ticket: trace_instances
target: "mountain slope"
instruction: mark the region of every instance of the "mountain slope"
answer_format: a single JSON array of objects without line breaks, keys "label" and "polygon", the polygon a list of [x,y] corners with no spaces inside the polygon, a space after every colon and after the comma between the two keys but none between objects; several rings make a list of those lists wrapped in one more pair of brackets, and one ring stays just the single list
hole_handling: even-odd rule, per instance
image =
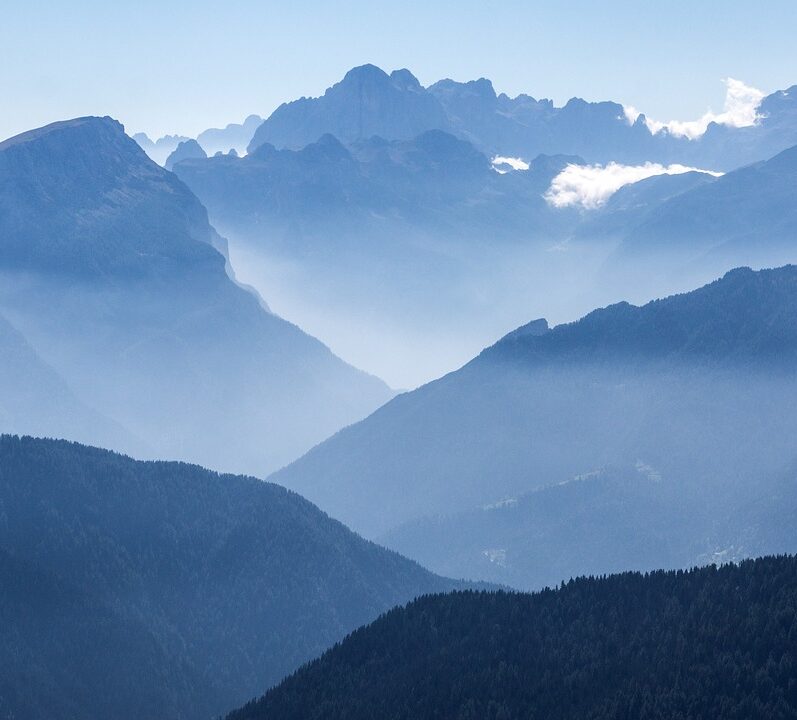
[{"label": "mountain slope", "polygon": [[797,145],[767,160],[739,169],[713,181],[676,196],[659,205],[640,222],[626,229],[623,243],[618,252],[621,257],[636,258],[643,256],[660,264],[685,264],[712,261],[716,264],[731,262],[743,255],[751,263],[770,264],[794,259],[794,238],[797,231],[797,191],[794,186],[797,175]]},{"label": "mountain slope", "polygon": [[736,270],[702,289],[638,307],[623,303],[593,312],[576,323],[559,326],[541,335],[508,336],[461,369],[410,393],[399,396],[365,420],[338,433],[274,476],[275,480],[297,490],[366,535],[377,536],[413,518],[466,511],[615,464],[632,466],[639,460],[679,485],[697,488],[703,498],[734,496],[758,477],[776,472],[793,459],[792,431],[797,425],[797,412],[791,399],[797,388],[794,367],[797,352],[797,266],[767,271]]},{"label": "mountain slope", "polygon": [[4,668],[15,668],[0,681],[0,712],[5,716],[32,718],[75,716],[86,718],[194,718],[215,716],[272,684],[354,628],[418,594],[449,589],[456,584],[433,575],[412,562],[361,539],[298,496],[282,488],[250,478],[216,474],[195,466],[162,462],[139,462],[105,451],[65,442],[0,436],[0,611],[4,629],[0,650]]},{"label": "mountain slope", "polygon": [[452,576],[479,578],[530,591],[576,576],[661,568],[682,568],[714,562],[725,562],[797,550],[797,532],[789,518],[797,508],[797,483],[794,468],[768,476],[751,475],[748,488],[730,487],[707,493],[702,486],[681,482],[640,461],[633,467],[609,467],[470,511],[443,517],[424,518],[409,522],[380,538],[380,542],[438,572]]},{"label": "mountain slope", "polygon": [[549,718],[553,720],[630,717],[683,718],[788,718],[797,713],[797,698],[793,678],[797,669],[795,603],[797,599],[797,562],[794,557],[780,557],[677,573],[627,574],[571,581],[559,589],[532,595],[465,593],[428,597],[391,612],[362,629],[256,701],[229,715],[230,720],[344,718],[348,720],[431,718]]},{"label": "mountain slope", "polygon": [[[742,537],[738,527],[726,537],[712,527],[711,515],[700,493],[680,485],[640,462],[639,467],[607,468],[465,512],[447,516],[424,518],[406,523],[379,539],[382,543],[438,571],[455,572],[457,577],[478,577],[528,591],[555,585],[570,577],[636,570],[689,567],[714,559],[715,553],[727,560],[755,555],[750,545],[731,542]],[[797,534],[791,533],[790,542],[780,538],[779,551],[797,550]],[[764,527],[769,517],[756,519],[757,526]]]},{"label": "mountain slope", "polygon": [[34,563],[19,559],[0,548],[0,618],[4,631],[0,644],[0,660],[4,664],[0,678],[0,711],[5,717],[26,718],[77,717],[124,717],[129,708],[144,718],[189,716],[196,704],[213,704],[213,694],[206,693],[201,674],[175,660],[151,630],[133,616],[127,616],[66,580],[43,570]]},{"label": "mountain slope", "polygon": [[33,131],[0,143],[0,272],[1,276],[0,309],[45,360],[62,375],[79,398],[142,439],[155,455],[197,460],[211,466],[263,473],[278,467],[341,427],[367,414],[391,395],[383,383],[348,366],[316,340],[265,309],[259,298],[231,279],[224,241],[208,223],[206,210],[181,181],[149,160],[117,123],[108,118],[80,118]]},{"label": "mountain slope", "polygon": [[63,378],[42,360],[21,334],[4,318],[0,316],[0,424],[0,432],[21,432],[35,434],[49,433],[56,436],[79,440],[91,438],[99,438],[110,444],[132,449],[137,447],[136,441],[108,419],[93,411],[78,400]]}]

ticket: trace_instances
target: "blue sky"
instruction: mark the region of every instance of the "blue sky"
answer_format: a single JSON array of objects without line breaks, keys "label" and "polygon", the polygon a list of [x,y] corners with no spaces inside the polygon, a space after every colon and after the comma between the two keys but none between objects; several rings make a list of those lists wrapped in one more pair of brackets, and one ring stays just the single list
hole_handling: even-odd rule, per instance
[{"label": "blue sky", "polygon": [[269,114],[280,102],[303,95],[318,95],[353,66],[371,61],[387,70],[408,66],[425,85],[445,76],[460,80],[489,77],[499,91],[553,98],[559,105],[575,94],[590,100],[611,99],[632,105],[656,119],[689,119],[722,107],[725,90],[721,79],[731,76],[768,92],[797,83],[797,3],[776,0],[765,3],[731,1],[605,2],[470,2],[383,2],[356,0],[335,2],[166,1],[12,0],[4,4],[0,32],[0,84],[5,102],[0,118],[0,138],[55,120],[86,114],[109,114],[123,121],[129,132],[144,131],[156,136],[172,131],[193,135],[205,128],[240,120],[249,113]]}]

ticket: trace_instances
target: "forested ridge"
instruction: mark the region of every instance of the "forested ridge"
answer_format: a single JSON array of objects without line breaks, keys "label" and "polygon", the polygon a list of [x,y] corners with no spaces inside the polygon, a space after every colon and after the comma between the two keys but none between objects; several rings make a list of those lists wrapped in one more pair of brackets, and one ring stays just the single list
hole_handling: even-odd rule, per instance
[{"label": "forested ridge", "polygon": [[427,596],[384,615],[294,674],[260,699],[229,715],[228,720],[373,720],[437,719],[480,720],[645,718],[667,720],[790,718],[797,716],[797,557],[781,556],[686,571],[662,571],[577,579],[535,594],[469,591]]},{"label": "forested ridge", "polygon": [[56,718],[153,720],[210,718],[240,705],[381,612],[422,594],[459,586],[390,551],[365,541],[297,495],[281,487],[249,477],[217,474],[196,466],[172,462],[140,462],[114,453],[69,442],[0,436],[0,719],[40,720]]}]

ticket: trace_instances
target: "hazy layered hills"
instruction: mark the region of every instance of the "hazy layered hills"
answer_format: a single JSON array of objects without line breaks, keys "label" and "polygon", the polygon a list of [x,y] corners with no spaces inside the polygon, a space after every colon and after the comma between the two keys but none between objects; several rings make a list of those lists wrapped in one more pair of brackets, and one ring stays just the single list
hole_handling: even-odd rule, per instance
[{"label": "hazy layered hills", "polygon": [[186,136],[178,135],[166,135],[153,141],[146,133],[136,133],[132,137],[147,154],[152,159],[160,165],[164,165],[166,160],[171,153],[175,151],[178,145],[191,139]]},{"label": "hazy layered hills", "polygon": [[218,151],[226,154],[233,149],[239,154],[244,154],[256,130],[263,121],[259,115],[250,115],[241,123],[232,123],[223,128],[211,128],[200,133],[196,139],[201,146],[208,155],[215,155]]},{"label": "hazy layered hills", "polygon": [[[567,506],[566,498],[581,487],[587,495],[604,492],[598,482],[557,490],[554,485],[613,468],[646,468],[664,484],[647,492],[648,474],[618,479],[606,501],[595,502],[583,524],[606,524],[603,533],[614,537],[613,555],[598,556],[601,572],[630,557],[621,544],[664,497],[670,499],[671,527],[650,525],[650,552],[636,558],[646,566],[696,562],[698,557],[735,547],[742,556],[748,552],[739,526],[727,533],[713,533],[715,524],[756,499],[794,459],[793,437],[797,416],[793,399],[797,386],[797,266],[765,271],[736,270],[704,288],[637,307],[623,303],[593,312],[577,322],[540,332],[513,333],[461,369],[390,402],[364,421],[343,430],[273,477],[276,481],[294,488],[365,535],[397,539],[407,551],[415,547],[412,532],[382,535],[396,526],[423,517],[450,515],[508,501],[539,488],[552,487],[548,495],[529,500]],[[578,534],[571,531],[581,505],[574,502],[560,521],[549,520],[550,535],[538,543],[533,534],[541,527],[532,514],[514,550],[501,535],[481,538],[468,518],[448,524],[484,544],[468,561],[474,569],[493,551],[530,552],[561,545],[572,566],[544,555],[516,562],[528,585],[557,573],[581,572],[594,551],[574,552]],[[468,546],[469,538],[450,534],[446,543],[452,557]],[[427,548],[426,558],[446,559],[446,549]],[[780,541],[794,541],[788,525],[781,528]],[[626,507],[629,518],[607,509],[614,506]],[[641,489],[629,495],[622,489],[630,483]],[[694,532],[682,538],[685,524]]]},{"label": "hazy layered hills", "polygon": [[577,154],[589,162],[677,162],[725,171],[770,156],[797,143],[797,107],[793,89],[776,92],[761,100],[756,125],[738,128],[711,122],[704,134],[696,138],[673,134],[669,129],[652,132],[642,114],[631,123],[623,105],[615,102],[589,102],[575,97],[559,108],[552,101],[523,94],[513,98],[496,92],[488,79],[465,82],[442,80],[425,89],[406,68],[389,74],[371,64],[352,69],[320,98],[304,98],[283,104],[256,130],[248,151],[268,143],[280,148],[301,148],[329,132],[345,143],[380,136],[391,140],[408,139],[433,128],[448,131],[468,140],[488,155],[521,157],[528,161],[540,154]]},{"label": "hazy layered hills", "polygon": [[329,343],[347,359],[387,376],[394,385],[412,384],[461,364],[480,348],[524,320],[524,309],[545,293],[560,298],[566,278],[581,279],[589,257],[595,267],[592,247],[578,254],[550,251],[580,219],[577,210],[553,211],[542,196],[555,176],[575,157],[537,157],[528,171],[499,174],[473,145],[442,131],[428,131],[409,140],[387,141],[376,137],[346,145],[328,134],[300,150],[278,150],[266,144],[243,158],[224,157],[179,161],[173,170],[205,204],[216,227],[229,238],[233,263],[244,281],[263,289],[272,307]]},{"label": "hazy layered hills", "polygon": [[65,442],[0,436],[0,611],[3,629],[0,641],[0,714],[18,718],[204,718],[216,716],[262,691],[360,625],[416,595],[453,589],[457,584],[432,575],[414,563],[359,538],[300,497],[280,487],[251,478],[213,473],[196,466],[164,462],[137,462],[114,453]]},{"label": "hazy layered hills", "polygon": [[[209,224],[204,207],[180,180],[151,161],[113,119],[84,117],[26,133],[0,144],[0,272],[3,277],[0,310],[46,363],[50,364],[82,402],[120,425],[141,441],[139,452],[196,460],[215,467],[265,472],[293,458],[340,427],[366,415],[391,395],[385,384],[346,365],[319,342],[267,310],[259,298],[233,281],[224,255],[226,244]],[[57,424],[36,430],[53,435],[64,427]],[[104,443],[105,437],[91,435],[80,439]]]},{"label": "hazy layered hills", "polygon": [[449,718],[500,718],[508,720],[543,717],[560,720],[630,717],[649,718],[791,718],[797,711],[797,695],[794,688],[797,585],[797,562],[794,557],[778,557],[718,568],[642,575],[629,573],[603,578],[581,579],[538,594],[460,593],[422,598],[404,608],[393,610],[296,673],[260,699],[229,715],[230,720],[299,720]]},{"label": "hazy layered hills", "polygon": [[797,510],[797,473],[793,467],[769,476],[751,473],[748,488],[730,486],[715,496],[700,485],[680,482],[639,460],[634,466],[602,468],[541,489],[457,514],[424,518],[406,523],[380,539],[383,543],[441,573],[485,579],[523,589],[538,589],[578,575],[664,568],[682,568],[714,562],[725,562],[797,550],[797,533],[789,519]]},{"label": "hazy layered hills", "polygon": [[619,287],[635,301],[650,295],[687,290],[736,266],[773,267],[797,261],[797,247],[794,242],[797,229],[797,200],[794,189],[797,176],[797,148],[789,148],[772,158],[743,167],[717,178],[701,173],[656,176],[622,187],[602,207],[585,213],[571,240],[573,247],[596,243],[611,249],[594,279],[595,297],[601,304],[616,299],[615,289]]},{"label": "hazy layered hills", "polygon": [[227,154],[234,150],[236,154],[244,154],[255,132],[263,121],[259,115],[250,115],[241,123],[231,123],[223,128],[210,128],[199,133],[195,139],[179,135],[166,135],[154,141],[145,133],[136,133],[132,137],[149,156],[160,165],[165,165],[171,154],[175,152],[182,143],[195,143],[200,146],[203,152],[208,155]]},{"label": "hazy layered hills", "polygon": [[40,357],[20,333],[0,316],[0,414],[0,427],[4,430],[15,429],[19,433],[42,434],[50,433],[55,436],[69,436],[82,439],[94,438],[109,445],[123,445],[135,442],[123,429],[89,408],[76,397],[64,379]]},{"label": "hazy layered hills", "polygon": [[792,147],[769,159],[742,168],[709,182],[699,182],[688,192],[677,193],[652,207],[635,222],[627,223],[622,232],[622,242],[617,255],[627,262],[634,262],[642,258],[661,269],[711,263],[717,266],[735,262],[743,255],[749,263],[775,263],[795,260],[795,238],[797,234],[797,147]]},{"label": "hazy layered hills", "polygon": [[[591,193],[600,193],[623,168],[591,168],[574,155],[540,155],[512,170],[506,159],[494,163],[470,141],[433,129],[407,140],[361,139],[344,143],[328,133],[299,150],[280,150],[266,143],[245,158],[221,157],[178,162],[173,169],[207,206],[213,223],[230,239],[230,248],[246,282],[265,291],[276,310],[290,317],[353,362],[387,378],[396,387],[414,386],[460,365],[530,315],[545,315],[557,322],[581,316],[591,308],[629,298],[636,302],[697,287],[736,266],[769,267],[797,261],[793,244],[795,149],[717,177],[699,171],[657,175],[625,185],[599,202],[588,204]],[[572,203],[558,203],[556,192],[572,193]]]}]

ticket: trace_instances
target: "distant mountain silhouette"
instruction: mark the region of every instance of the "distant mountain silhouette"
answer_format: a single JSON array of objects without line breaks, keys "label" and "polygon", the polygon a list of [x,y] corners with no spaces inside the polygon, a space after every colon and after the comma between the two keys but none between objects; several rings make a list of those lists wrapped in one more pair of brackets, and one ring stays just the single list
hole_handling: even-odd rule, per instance
[{"label": "distant mountain silhouette", "polygon": [[0,436],[0,599],[4,629],[0,637],[0,711],[4,717],[39,719],[58,717],[151,719],[213,717],[240,704],[380,613],[420,594],[449,590],[463,585],[437,577],[410,561],[361,539],[300,497],[280,487],[251,478],[213,473],[196,466],[167,462],[138,462],[106,451],[65,442]]},{"label": "distant mountain silhouette", "polygon": [[[278,150],[267,143],[240,160],[225,157],[180,162],[174,170],[207,206],[213,222],[229,240],[249,283],[267,289],[270,304],[338,348],[360,366],[377,367],[392,350],[393,385],[419,381],[407,376],[407,348],[423,348],[438,375],[459,364],[525,318],[524,308],[543,287],[556,294],[553,282],[569,274],[559,267],[567,262],[575,276],[580,259],[550,251],[551,246],[566,237],[581,216],[576,209],[552,210],[542,196],[555,176],[577,157],[537,157],[528,170],[498,174],[488,158],[467,142],[439,130],[430,130],[409,140],[389,141],[375,137],[345,145],[329,133],[300,150]],[[536,282],[518,269],[527,265],[552,269]]]},{"label": "distant mountain silhouette", "polygon": [[139,437],[154,454],[201,461],[215,467],[264,472],[280,466],[339,428],[367,414],[392,394],[383,383],[343,363],[319,342],[267,310],[256,295],[235,283],[226,264],[226,244],[209,224],[204,207],[180,180],[148,159],[118,123],[108,118],[81,118],[33,131],[0,143],[0,270],[3,274],[0,310],[67,382],[79,399]]},{"label": "distant mountain silhouette", "polygon": [[328,89],[322,98],[313,99],[303,98],[280,106],[256,131],[249,146],[249,153],[266,143],[282,148],[300,149],[328,132],[346,143],[370,138],[375,135],[390,139],[409,139],[429,129],[447,129],[447,120],[441,105],[420,84],[408,70],[395,71],[390,75],[373,65],[364,65],[350,70],[340,82]]},{"label": "distant mountain silhouette", "polygon": [[145,133],[138,133],[132,136],[132,137],[147,154],[152,159],[160,165],[164,165],[169,155],[176,150],[177,146],[182,142],[190,140],[188,137],[179,135],[166,135],[154,141],[149,138]]},{"label": "distant mountain silhouette", "polygon": [[775,92],[763,98],[757,112],[759,117],[755,125],[747,127],[737,128],[715,123],[709,125],[705,134],[691,144],[691,162],[702,167],[711,167],[724,170],[729,170],[769,158],[778,153],[797,144],[797,84],[787,89]]},{"label": "distant mountain silhouette", "polygon": [[733,262],[743,255],[748,262],[774,264],[780,261],[794,259],[794,240],[797,234],[797,148],[792,147],[767,160],[747,166],[666,200],[636,223],[625,226],[620,256],[649,256],[657,262],[682,264],[698,261],[701,257],[720,258],[724,263]]},{"label": "distant mountain silhouette", "polygon": [[537,100],[527,95],[511,98],[504,94],[497,95],[490,81],[483,78],[477,81],[461,83],[446,79],[429,87],[428,91],[438,99],[445,110],[454,131],[471,140],[476,146],[498,155],[517,155],[528,158],[541,154],[566,154],[583,156],[588,162],[633,162],[641,159],[653,159],[662,152],[662,140],[653,136],[643,123],[629,124],[625,118],[623,105],[610,102],[590,103],[578,98],[571,99],[559,109],[549,100]]},{"label": "distant mountain silhouette", "polygon": [[240,124],[228,124],[224,129],[211,128],[200,133],[196,139],[206,152],[211,156],[220,151],[226,154],[232,149],[241,154],[245,151],[258,127],[262,124],[263,118],[257,115],[250,115]]},{"label": "distant mountain silhouette", "polygon": [[164,165],[167,170],[172,170],[175,164],[183,160],[197,158],[207,158],[207,154],[196,140],[188,140],[180,143],[174,151],[168,157]]},{"label": "distant mountain silhouette", "polygon": [[697,140],[676,135],[665,129],[655,133],[648,128],[644,114],[630,123],[623,105],[615,102],[589,102],[575,97],[559,108],[552,101],[521,94],[514,98],[496,93],[489,79],[461,82],[445,79],[424,88],[407,69],[388,74],[371,64],[352,69],[320,98],[304,98],[282,105],[258,128],[249,147],[250,151],[268,142],[278,148],[300,149],[327,132],[347,143],[377,135],[390,140],[410,138],[427,130],[442,129],[468,140],[488,155],[519,156],[528,160],[541,154],[551,155],[564,154],[577,155],[592,163],[620,162],[633,164],[647,161],[674,162],[717,170],[729,170],[770,156],[797,143],[797,87],[764,97],[758,111],[760,118],[754,126],[738,128],[714,123]]},{"label": "distant mountain silhouette", "polygon": [[[704,135],[690,140],[667,131],[652,133],[642,115],[630,125],[622,104],[571,99],[562,107],[524,95],[513,98],[497,93],[487,78],[465,83],[445,79],[424,89],[407,70],[388,74],[368,65],[353,70],[323,97],[286,104],[265,121],[249,148],[257,158],[248,163],[184,162],[178,173],[207,206],[213,223],[230,239],[248,283],[262,289],[278,309],[357,364],[387,378],[396,387],[412,387],[455,368],[533,313],[562,321],[624,298],[636,302],[700,286],[735,266],[770,267],[797,261],[777,219],[789,215],[788,198],[775,175],[762,176],[754,194],[772,196],[761,221],[750,202],[738,202],[738,221],[710,228],[714,237],[701,237],[702,199],[730,188],[726,179],[713,191],[714,178],[703,172],[656,176],[625,186],[598,209],[550,207],[543,199],[557,173],[568,166],[612,162],[639,165],[652,161],[727,172],[785,149],[797,130],[796,92],[776,92],[764,99],[755,125],[743,129],[712,123]],[[457,161],[445,155],[443,138],[457,138]],[[321,139],[338,141],[337,155],[319,149]],[[601,169],[584,169],[585,183]],[[725,244],[722,233],[740,237]],[[723,200],[711,200],[720,214]]]},{"label": "distant mountain silhouette", "polygon": [[642,222],[661,205],[673,197],[716,181],[716,177],[704,172],[688,172],[679,174],[667,174],[657,175],[623,186],[613,194],[603,206],[585,215],[582,222],[576,230],[576,235],[581,242],[592,243],[598,238],[620,238]]}]

